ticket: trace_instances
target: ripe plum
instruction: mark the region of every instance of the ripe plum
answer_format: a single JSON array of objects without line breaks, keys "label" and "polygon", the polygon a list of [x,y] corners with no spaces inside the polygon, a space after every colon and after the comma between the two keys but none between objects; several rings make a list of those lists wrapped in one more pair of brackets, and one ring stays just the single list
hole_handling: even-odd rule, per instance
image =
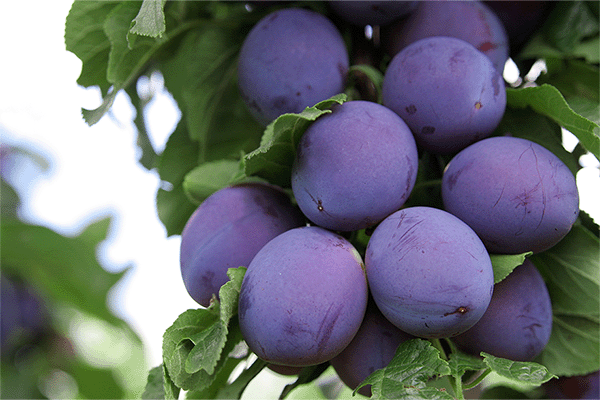
[{"label": "ripe plum", "polygon": [[366,249],[365,266],[372,296],[383,314],[400,329],[415,336],[430,338],[452,337],[472,327],[483,315],[490,301],[493,289],[493,272],[490,257],[481,241],[470,227],[450,213],[432,207],[410,207],[395,212],[380,223],[374,231]]},{"label": "ripe plum", "polygon": [[415,141],[408,127],[400,117],[382,105],[366,101],[350,101],[334,107],[333,112],[320,118],[311,125],[301,138],[292,170],[292,190],[301,210],[313,223],[328,229],[343,231],[352,231],[372,226],[402,206],[407,199],[415,183],[418,165],[418,155]]},{"label": "ripe plum", "polygon": [[290,8],[276,11],[266,16],[257,23],[245,38],[239,55],[238,68],[238,81],[241,95],[253,116],[261,123],[266,125],[283,113],[299,113],[304,109],[343,91],[349,63],[347,50],[341,35],[333,23],[320,13],[297,8]]},{"label": "ripe plum", "polygon": [[503,24],[496,14],[485,4],[479,1],[420,1],[418,6],[407,18],[396,23],[383,36],[387,43],[388,52],[393,56],[412,43],[421,39],[434,36],[445,36],[458,38],[468,42],[488,57],[501,75],[509,55],[509,42],[507,33]]},{"label": "ripe plum", "polygon": [[345,239],[320,227],[310,226],[290,230],[274,238],[260,250],[250,264],[241,286],[238,315],[242,334],[251,350],[260,358],[270,363],[292,366],[311,366],[327,361],[339,354],[350,342],[358,330],[365,313],[368,291],[362,260],[355,248]]},{"label": "ripe plum", "polygon": [[345,21],[355,25],[385,25],[412,12],[417,7],[418,1],[391,1],[387,0],[381,1],[368,1],[354,0],[350,1],[342,0],[329,0],[328,3],[333,12]]},{"label": "ripe plum", "polygon": [[560,159],[544,147],[526,139],[511,137],[494,137],[483,140],[468,147],[456,155],[447,166],[442,179],[442,195],[445,209],[467,223],[480,237],[490,252],[516,254],[531,251],[538,253],[551,247],[559,241],[569,232],[579,213],[579,196],[574,175]]},{"label": "ripe plum", "polygon": [[[364,319],[356,335],[349,345],[337,356],[329,361],[342,381],[353,390],[372,373],[376,370],[386,367],[394,356],[397,348],[400,344],[415,337],[400,330],[384,317],[373,302],[369,303]],[[370,397],[371,393],[370,384],[359,389],[358,393]]]},{"label": "ripe plum", "polygon": [[242,266],[248,266],[255,254],[270,240],[281,233],[304,224],[304,218],[298,209],[292,205],[288,196],[280,189],[274,186],[263,184],[245,184],[223,188],[216,192],[205,200],[190,217],[182,233],[180,251],[180,265],[184,284],[191,297],[201,305],[208,306],[213,295],[218,295],[219,288],[228,281],[227,269]]},{"label": "ripe plum", "polygon": [[506,278],[495,285],[494,292],[489,307],[481,319],[472,328],[452,339],[463,350],[478,356],[482,351],[500,357],[516,361],[531,361],[540,353],[549,341],[552,325],[552,307],[550,297],[542,276],[531,261],[526,259],[524,263],[512,271]]},{"label": "ripe plum", "polygon": [[382,91],[384,105],[396,112],[410,127],[419,146],[430,152],[440,154],[449,154],[457,152],[470,144],[491,135],[504,115],[506,104],[506,92],[503,79],[493,66],[489,59],[471,45],[463,40],[449,37],[430,37],[414,42],[405,48],[393,58],[385,73]]}]

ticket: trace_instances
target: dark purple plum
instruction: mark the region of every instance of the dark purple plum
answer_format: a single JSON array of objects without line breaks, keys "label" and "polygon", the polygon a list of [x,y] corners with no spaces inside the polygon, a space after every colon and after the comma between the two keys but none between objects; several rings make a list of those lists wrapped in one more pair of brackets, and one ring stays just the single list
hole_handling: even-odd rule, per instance
[{"label": "dark purple plum", "polygon": [[542,386],[546,395],[546,398],[555,399],[592,399],[596,400],[600,399],[600,371],[596,371],[589,374],[574,376],[565,376],[550,380]]},{"label": "dark purple plum", "polygon": [[349,1],[343,0],[329,0],[328,4],[335,14],[345,21],[355,25],[385,25],[409,14],[417,8],[418,1],[391,1],[387,0],[381,1],[369,1],[353,0]]},{"label": "dark purple plum", "polygon": [[[376,370],[386,367],[394,356],[397,348],[400,344],[415,337],[400,330],[384,317],[374,303],[370,302],[361,325],[353,340],[339,355],[329,361],[342,381],[353,390],[365,379]],[[369,384],[359,389],[358,393],[370,397],[372,392]]]},{"label": "dark purple plum", "polygon": [[260,250],[250,264],[241,286],[238,312],[241,331],[250,349],[260,358],[270,363],[291,366],[308,366],[322,363],[338,355],[350,342],[358,330],[364,315],[367,304],[368,289],[361,256],[347,240],[320,227],[308,226],[290,230],[273,239]]},{"label": "dark purple plum", "polygon": [[305,224],[303,215],[291,202],[288,196],[279,188],[269,185],[256,183],[226,187],[214,193],[201,204],[189,219],[181,235],[180,260],[181,271],[184,284],[191,297],[201,305],[208,306],[213,295],[218,295],[219,288],[228,281],[227,268],[247,267],[254,256],[269,240],[288,230]]},{"label": "dark purple plum", "polygon": [[492,299],[483,317],[471,328],[465,332],[453,338],[454,342],[464,351],[474,355],[479,355],[482,351],[496,356],[516,361],[530,361],[539,355],[549,341],[552,327],[552,309],[551,300],[543,278],[531,261],[526,259],[524,263],[513,270],[506,278],[495,285]]},{"label": "dark purple plum", "polygon": [[342,231],[354,231],[374,225],[403,205],[407,199],[415,183],[418,166],[418,156],[416,144],[408,126],[394,112],[379,104],[366,101],[350,101],[334,107],[333,112],[320,118],[311,125],[301,138],[292,170],[292,190],[301,210],[313,223],[328,229]]},{"label": "dark purple plum", "polygon": [[511,54],[518,55],[520,51],[533,34],[540,28],[551,9],[553,1],[516,1],[512,0],[508,1],[490,0],[484,3],[491,9],[501,22],[505,29],[509,40],[509,48]]},{"label": "dark purple plum", "polygon": [[503,79],[493,66],[487,57],[463,40],[449,37],[430,37],[413,43],[404,49],[393,58],[385,73],[382,91],[383,95],[383,104],[393,110],[409,125],[419,146],[430,152],[438,154],[449,154],[457,152],[472,143],[491,135],[504,115],[506,104],[506,92]]},{"label": "dark purple plum", "polygon": [[470,227],[450,213],[432,207],[410,207],[398,211],[388,217],[377,226],[370,239],[366,250],[365,267],[372,295],[377,305],[386,318],[403,331],[419,337],[430,338],[452,337],[466,331],[478,321],[486,310],[492,295],[494,279],[490,257],[481,241]]},{"label": "dark purple plum", "polygon": [[494,12],[484,3],[477,1],[421,1],[416,9],[405,19],[393,24],[390,30],[382,34],[389,52],[393,56],[409,45],[421,39],[434,36],[441,36],[454,37],[466,41],[483,53],[491,60],[494,66],[501,74],[509,55],[509,40],[503,24]]},{"label": "dark purple plum", "polygon": [[4,274],[0,276],[0,290],[1,324],[0,341],[2,353],[9,354],[16,350],[21,345],[35,342],[49,327],[49,316],[48,311],[40,295],[28,284],[19,280],[7,277]]},{"label": "dark purple plum", "polygon": [[451,160],[444,172],[442,183],[442,196],[445,209],[463,220],[476,231],[491,253],[517,254],[530,251],[537,253],[550,248],[567,234],[576,220],[579,212],[579,196],[574,176],[565,164],[551,152],[542,146],[525,139],[512,137],[493,137],[481,141],[470,146],[459,153]]},{"label": "dark purple plum", "polygon": [[343,92],[349,63],[347,50],[341,35],[333,23],[320,13],[296,8],[290,8],[273,12],[259,21],[248,34],[244,41],[239,55],[238,68],[238,81],[241,95],[253,116],[265,126],[283,113],[298,113],[305,109],[336,94]]}]

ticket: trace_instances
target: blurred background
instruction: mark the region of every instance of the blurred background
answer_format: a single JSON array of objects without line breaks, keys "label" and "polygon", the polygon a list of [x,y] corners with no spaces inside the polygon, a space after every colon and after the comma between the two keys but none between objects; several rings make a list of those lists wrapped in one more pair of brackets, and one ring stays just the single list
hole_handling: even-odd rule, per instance
[{"label": "blurred background", "polygon": [[[162,334],[184,310],[198,307],[184,289],[179,270],[179,237],[168,237],[156,213],[155,196],[161,184],[157,172],[145,169],[138,163],[137,136],[132,120],[136,116],[127,97],[119,93],[109,115],[90,128],[81,117],[81,108],[95,108],[102,102],[99,90],[81,88],[76,82],[81,70],[81,61],[64,48],[64,25],[72,0],[55,0],[51,2],[7,2],[0,16],[2,71],[0,94],[1,175],[9,186],[2,186],[2,222],[5,226],[2,251],[11,265],[2,265],[2,303],[9,294],[20,298],[28,311],[39,316],[39,321],[23,328],[40,340],[11,356],[11,369],[3,368],[2,393],[14,393],[29,397],[71,398],[77,395],[89,398],[138,397],[145,384],[148,369],[161,364]],[[164,91],[160,75],[154,75],[138,89],[150,100],[146,121],[152,146],[157,154],[161,152],[180,115],[169,94]],[[577,177],[581,195],[581,208],[600,221],[600,180],[597,160],[592,157],[581,161],[586,164]],[[19,271],[42,280],[46,291],[55,299],[52,327],[46,327],[47,312],[34,291],[18,280]],[[31,244],[28,249],[15,249],[10,242],[19,235]],[[10,310],[2,305],[3,353],[5,342],[5,326]],[[30,383],[38,392],[18,393]],[[76,386],[87,379],[94,381],[94,385]],[[21,200],[15,210],[7,200]],[[269,395],[262,386],[262,398]],[[18,375],[24,382],[11,380]],[[274,396],[281,390],[279,386],[274,389]],[[566,146],[575,145],[569,138]]]}]

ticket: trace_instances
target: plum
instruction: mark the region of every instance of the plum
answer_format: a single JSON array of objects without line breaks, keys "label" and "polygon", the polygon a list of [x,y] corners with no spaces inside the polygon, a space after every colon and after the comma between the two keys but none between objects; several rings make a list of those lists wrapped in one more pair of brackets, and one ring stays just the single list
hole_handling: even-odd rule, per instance
[{"label": "plum", "polygon": [[391,1],[387,0],[381,1],[369,0],[371,1],[353,0],[349,1],[343,0],[329,0],[328,4],[335,14],[345,21],[355,25],[385,25],[409,14],[417,8],[418,1]]},{"label": "plum", "polygon": [[460,334],[474,325],[484,313],[492,296],[494,279],[490,257],[483,244],[472,229],[458,218],[447,212],[436,208],[419,206],[405,208],[394,213],[381,222],[374,231],[368,243],[365,258],[365,267],[372,296],[382,313],[399,329],[415,336],[429,338],[451,337]]},{"label": "plum", "polygon": [[250,264],[241,286],[238,312],[241,331],[250,349],[260,358],[270,363],[291,366],[308,366],[323,363],[338,355],[350,342],[358,330],[366,310],[368,290],[361,257],[356,250],[346,239],[320,227],[308,226],[289,230],[273,239],[260,250]]},{"label": "plum", "polygon": [[213,295],[218,296],[219,288],[228,281],[227,268],[247,267],[254,256],[269,240],[288,230],[305,224],[303,215],[291,202],[286,193],[278,187],[260,183],[231,186],[221,189],[210,196],[197,208],[187,222],[181,235],[180,258],[181,275],[186,288],[192,298],[201,305],[208,306]]},{"label": "plum", "polygon": [[569,232],[579,213],[579,196],[574,175],[558,157],[542,146],[526,139],[505,136],[489,138],[473,144],[456,155],[445,168],[442,181],[442,196],[445,209],[467,223],[480,237],[490,252],[495,253],[517,254],[530,251],[538,253],[548,249],[557,243]]},{"label": "plum", "polygon": [[513,270],[506,278],[495,285],[493,296],[487,310],[481,319],[472,328],[452,339],[463,350],[475,355],[485,352],[495,356],[516,361],[531,361],[543,350],[549,340],[552,328],[552,306],[550,297],[543,278],[531,261],[527,258],[524,263]]},{"label": "plum", "polygon": [[418,166],[418,154],[414,139],[407,125],[394,112],[379,104],[367,101],[350,101],[334,107],[331,113],[321,117],[312,124],[303,135],[298,146],[297,153],[292,169],[292,190],[301,210],[313,223],[328,229],[342,231],[353,231],[372,226],[402,206],[407,199],[415,184]]},{"label": "plum", "polygon": [[[400,330],[384,317],[374,303],[370,301],[362,323],[353,340],[339,355],[329,361],[342,381],[353,390],[372,373],[376,370],[386,367],[394,356],[397,348],[400,344],[415,337]],[[370,385],[366,385],[357,392],[370,398],[371,394]]]},{"label": "plum", "polygon": [[246,36],[239,54],[238,67],[238,82],[242,98],[257,121],[266,125],[283,113],[299,113],[304,109],[343,91],[349,64],[348,53],[341,35],[333,23],[320,13],[298,8],[289,8],[273,12],[261,19]]},{"label": "plum", "polygon": [[386,70],[382,89],[383,105],[393,110],[407,123],[414,135],[418,145],[424,150],[437,154],[452,154],[475,142],[491,135],[503,117],[506,106],[506,92],[503,79],[489,59],[470,44],[460,39],[449,37],[430,37],[414,42],[405,48],[394,57]]},{"label": "plum", "polygon": [[495,12],[484,3],[477,1],[421,1],[416,9],[405,19],[393,24],[382,36],[389,53],[393,56],[412,43],[424,38],[435,36],[444,36],[457,38],[468,42],[488,57],[501,75],[509,55],[509,39],[504,25]]}]

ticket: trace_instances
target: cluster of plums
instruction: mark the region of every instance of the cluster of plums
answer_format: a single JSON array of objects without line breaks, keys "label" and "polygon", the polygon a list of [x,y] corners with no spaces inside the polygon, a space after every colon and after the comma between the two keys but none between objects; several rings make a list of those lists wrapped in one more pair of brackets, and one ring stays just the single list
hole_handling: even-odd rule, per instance
[{"label": "cluster of plums", "polygon": [[[219,190],[202,203],[187,222],[181,241],[181,271],[187,291],[200,305],[207,306],[227,279],[226,269],[247,266],[239,300],[239,322],[245,340],[252,351],[276,368],[301,367],[330,362],[350,388],[390,361],[398,344],[410,338],[452,338],[461,349],[477,355],[482,351],[514,360],[532,360],[548,343],[552,322],[551,302],[542,276],[528,260],[495,286],[490,253],[515,254],[546,251],[566,235],[579,215],[578,192],[573,174],[552,152],[528,140],[506,136],[490,137],[502,118],[507,101],[503,78],[498,70],[508,58],[508,40],[502,24],[482,2],[332,2],[331,10],[350,23],[385,25],[402,18],[391,45],[398,49],[384,73],[382,104],[358,99],[333,106],[331,112],[314,121],[300,139],[292,169],[291,193],[267,183],[240,184]],[[334,24],[321,13],[289,7],[267,15],[250,31],[240,51],[238,68],[240,92],[256,119],[266,125],[283,113],[298,112],[344,90],[349,59],[344,40]],[[405,205],[417,180],[420,152],[454,156],[445,169],[441,185],[444,209]],[[362,229],[371,233],[364,255],[359,253],[347,237]]]}]

